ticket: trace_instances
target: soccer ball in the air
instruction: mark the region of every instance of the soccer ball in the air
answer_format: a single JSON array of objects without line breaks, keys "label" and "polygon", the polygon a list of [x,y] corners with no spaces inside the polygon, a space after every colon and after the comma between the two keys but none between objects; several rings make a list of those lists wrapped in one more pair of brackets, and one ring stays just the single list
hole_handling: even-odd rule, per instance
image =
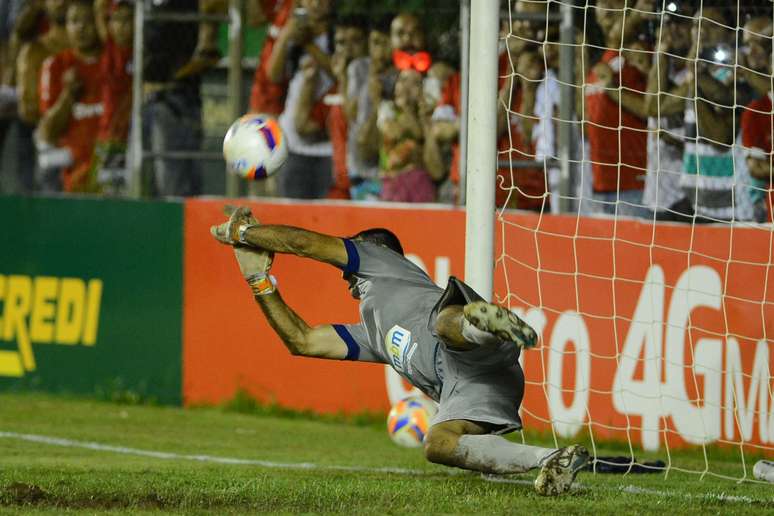
[{"label": "soccer ball in the air", "polygon": [[420,447],[429,428],[430,421],[437,411],[435,404],[421,396],[412,396],[403,399],[393,406],[388,416],[387,427],[390,438],[398,445],[406,447]]},{"label": "soccer ball in the air", "polygon": [[277,120],[269,115],[261,114],[247,114],[236,120],[231,126],[224,137],[223,152],[228,170],[243,178],[250,180],[257,180],[262,179],[277,172],[287,159],[288,151],[284,136]]}]

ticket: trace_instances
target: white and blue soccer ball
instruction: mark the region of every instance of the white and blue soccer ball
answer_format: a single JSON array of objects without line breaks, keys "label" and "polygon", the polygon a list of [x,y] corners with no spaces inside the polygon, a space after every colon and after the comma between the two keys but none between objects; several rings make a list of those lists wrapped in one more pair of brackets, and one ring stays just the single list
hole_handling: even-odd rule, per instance
[{"label": "white and blue soccer ball", "polygon": [[389,413],[387,420],[387,427],[388,433],[393,442],[401,446],[413,448],[422,446],[425,437],[430,427],[430,422],[437,412],[437,406],[430,400],[419,395],[407,397],[401,400],[394,405]]},{"label": "white and blue soccer ball", "polygon": [[285,137],[277,120],[273,116],[262,114],[247,114],[236,120],[231,126],[224,137],[223,146],[223,154],[226,161],[227,170],[247,180],[258,180],[263,179],[277,172],[285,162],[288,155],[288,151]]}]

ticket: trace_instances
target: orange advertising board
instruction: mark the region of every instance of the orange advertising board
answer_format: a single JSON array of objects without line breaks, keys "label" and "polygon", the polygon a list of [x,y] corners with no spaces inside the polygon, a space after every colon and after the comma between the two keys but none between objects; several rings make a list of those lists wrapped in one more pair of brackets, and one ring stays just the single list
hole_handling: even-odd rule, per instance
[{"label": "orange advertising board", "polygon": [[[759,447],[774,443],[774,411],[770,370],[774,329],[772,259],[772,234],[769,228],[737,228],[659,224],[636,221],[509,213],[497,218],[495,299],[522,314],[541,336],[540,348],[522,353],[527,386],[521,414],[527,427],[553,430],[563,438],[590,429],[596,437],[626,439],[655,450],[668,438],[670,445],[743,442]],[[384,411],[408,388],[382,366],[291,357],[265,321],[242,280],[230,251],[210,238],[208,227],[223,220],[221,201],[188,200],[185,213],[185,260],[183,393],[186,404],[217,403],[231,398],[239,388],[262,400],[294,408],[330,412]],[[331,234],[348,235],[369,227],[387,227],[399,235],[408,254],[440,285],[451,275],[464,276],[464,210],[381,205],[368,207],[334,203],[250,202],[251,208],[262,223],[295,225]],[[337,269],[294,257],[277,256],[273,270],[285,299],[309,324],[357,322],[358,312]]]},{"label": "orange advertising board", "polygon": [[[289,407],[327,412],[385,411],[389,409],[383,366],[292,357],[265,321],[242,278],[230,250],[214,241],[209,234],[209,226],[223,221],[222,202],[189,200],[185,211],[184,364],[183,385],[184,401],[188,404],[215,403],[230,399],[241,388],[261,400],[276,402]],[[428,264],[432,275],[436,256],[457,256],[450,273],[462,276],[464,265],[458,248],[463,239],[460,230],[464,225],[464,212],[452,210],[408,210],[396,208],[370,209],[341,204],[248,203],[262,223],[295,225],[322,232],[345,236],[369,227],[388,227],[401,236],[405,246]],[[284,299],[310,324],[358,322],[357,302],[351,298],[339,269],[291,256],[277,256],[272,270]]]}]

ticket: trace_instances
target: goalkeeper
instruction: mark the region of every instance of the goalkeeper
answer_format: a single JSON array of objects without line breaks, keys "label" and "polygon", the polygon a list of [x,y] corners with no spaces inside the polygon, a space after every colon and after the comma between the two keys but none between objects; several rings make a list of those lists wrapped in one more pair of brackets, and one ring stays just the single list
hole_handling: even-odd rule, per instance
[{"label": "goalkeeper", "polygon": [[[350,238],[338,238],[290,226],[260,225],[246,208],[236,208],[227,221],[210,229],[217,241],[232,245],[240,268],[266,318],[292,354],[338,360],[353,360],[387,363],[411,383],[440,404],[425,441],[425,455],[430,462],[488,473],[511,474],[541,468],[534,487],[540,495],[555,495],[568,491],[578,471],[590,460],[587,450],[578,445],[554,449],[515,444],[500,435],[522,428],[518,410],[523,396],[524,378],[518,359],[521,349],[535,346],[537,333],[507,309],[485,302],[468,286],[452,276],[445,291],[436,286],[423,271],[403,256],[403,250],[397,237],[386,229],[367,229]],[[360,301],[360,323],[309,326],[280,296],[275,279],[269,275],[274,253],[288,253],[340,267],[352,296]]]}]

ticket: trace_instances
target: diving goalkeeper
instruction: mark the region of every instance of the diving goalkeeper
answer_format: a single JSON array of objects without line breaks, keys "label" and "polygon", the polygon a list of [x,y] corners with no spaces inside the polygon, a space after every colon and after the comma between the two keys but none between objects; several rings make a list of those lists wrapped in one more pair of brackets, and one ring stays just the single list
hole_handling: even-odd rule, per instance
[{"label": "diving goalkeeper", "polygon": [[[387,363],[412,384],[440,404],[424,443],[425,456],[431,462],[488,473],[509,474],[541,468],[534,485],[540,495],[558,495],[569,489],[578,471],[589,461],[589,453],[580,445],[554,449],[512,443],[500,435],[522,428],[518,412],[524,389],[524,376],[518,360],[521,349],[535,346],[537,338],[535,331],[507,309],[486,302],[461,280],[451,277],[445,290],[439,289],[423,271],[403,256],[403,249],[396,235],[385,229],[367,229],[350,238],[340,238],[289,226],[260,225],[247,208],[236,208],[227,221],[210,229],[220,243],[232,245],[241,271],[266,318],[292,354],[337,360],[352,360]],[[310,327],[280,296],[275,279],[269,273],[274,253],[288,253],[333,265],[341,269],[351,295],[361,303],[359,324],[332,324]]]}]

